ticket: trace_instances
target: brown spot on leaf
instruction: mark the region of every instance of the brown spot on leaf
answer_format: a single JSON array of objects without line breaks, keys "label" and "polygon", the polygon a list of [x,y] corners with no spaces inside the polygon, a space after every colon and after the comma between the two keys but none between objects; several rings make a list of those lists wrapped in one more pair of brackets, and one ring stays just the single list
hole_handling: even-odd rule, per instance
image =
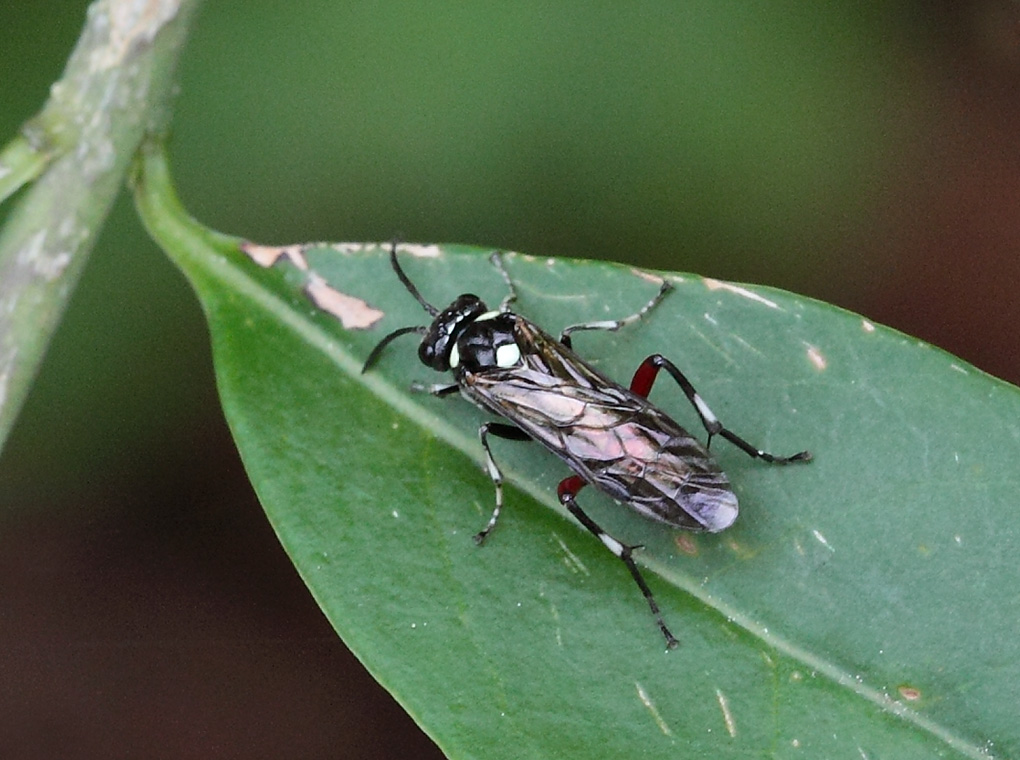
[{"label": "brown spot on leaf", "polygon": [[693,536],[689,533],[677,533],[674,542],[680,552],[693,557],[697,556],[699,552],[698,546]]},{"label": "brown spot on leaf", "polygon": [[414,244],[404,243],[396,245],[398,252],[406,253],[419,258],[436,258],[441,256],[442,250],[437,244]]},{"label": "brown spot on leaf", "polygon": [[920,699],[922,695],[920,690],[914,687],[905,684],[898,687],[898,691],[903,699],[909,701],[916,701]]},{"label": "brown spot on leaf", "polygon": [[320,276],[312,271],[305,289],[305,293],[317,307],[331,314],[339,319],[345,329],[366,329],[372,326],[384,316],[384,312],[372,307],[362,299],[340,292],[331,286]]},{"label": "brown spot on leaf", "polygon": [[253,243],[244,240],[240,246],[241,250],[260,266],[267,268],[274,266],[281,258],[288,258],[299,270],[308,271],[309,267],[304,255],[305,246],[298,244],[286,246],[266,246]]},{"label": "brown spot on leaf", "polygon": [[644,270],[632,267],[630,269],[631,273],[644,280],[661,286],[666,280],[660,276]]},{"label": "brown spot on leaf", "polygon": [[[384,316],[384,312],[372,307],[362,299],[344,293],[331,286],[325,279],[310,268],[304,252],[312,247],[322,247],[318,244],[310,245],[295,244],[284,246],[267,246],[245,241],[240,244],[240,249],[258,265],[265,268],[273,267],[282,259],[286,259],[299,270],[307,274],[307,281],[302,290],[316,307],[336,317],[345,329],[366,329],[371,327]],[[350,246],[355,244],[344,244]]]},{"label": "brown spot on leaf", "polygon": [[738,542],[735,539],[731,538],[726,541],[726,546],[736,555],[738,559],[745,560],[751,559],[757,555],[758,551],[752,547]]},{"label": "brown spot on leaf", "polygon": [[719,290],[724,290],[760,303],[774,309],[779,309],[778,304],[748,288],[712,278],[703,278],[703,282],[708,289],[712,291]]}]

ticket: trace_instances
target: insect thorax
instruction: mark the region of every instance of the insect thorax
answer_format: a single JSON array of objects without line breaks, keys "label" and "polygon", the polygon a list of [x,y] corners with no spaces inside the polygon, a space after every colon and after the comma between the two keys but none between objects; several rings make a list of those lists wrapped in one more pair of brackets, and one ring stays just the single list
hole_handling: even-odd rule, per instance
[{"label": "insect thorax", "polygon": [[477,372],[489,369],[506,369],[519,363],[521,355],[513,330],[519,317],[509,312],[488,311],[484,303],[471,293],[460,296],[448,307],[437,315],[419,346],[419,358],[426,365],[438,371],[453,369],[459,372]]},{"label": "insect thorax", "polygon": [[450,366],[456,370],[476,373],[489,369],[507,369],[519,363],[522,354],[515,338],[514,327],[518,318],[512,313],[489,312],[481,316],[463,328],[451,350]]}]

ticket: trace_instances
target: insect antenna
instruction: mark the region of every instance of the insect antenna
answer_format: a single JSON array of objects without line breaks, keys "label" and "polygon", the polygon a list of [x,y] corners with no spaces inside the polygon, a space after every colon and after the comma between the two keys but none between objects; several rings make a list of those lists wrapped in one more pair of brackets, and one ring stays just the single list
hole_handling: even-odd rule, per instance
[{"label": "insect antenna", "polygon": [[395,243],[391,246],[390,256],[391,264],[398,277],[401,282],[410,293],[419,303],[430,316],[436,316],[438,313],[438,309],[426,301],[415,286],[400,267],[397,256],[397,247]]},{"label": "insect antenna", "polygon": [[[435,316],[439,313],[438,309],[425,300],[416,287],[410,280],[400,266],[397,255],[397,244],[395,240],[391,245],[390,254],[390,262],[400,281],[410,293],[430,316]],[[394,339],[410,333],[424,335],[429,329],[424,326],[410,326],[397,329],[384,337],[372,350],[366,360],[361,370],[362,375],[375,364],[382,352]]]},{"label": "insect antenna", "polygon": [[415,333],[422,335],[426,333],[428,328],[424,326],[410,326],[397,329],[384,337],[371,351],[364,364],[361,371],[363,374],[375,364],[384,349],[395,339],[409,333]]}]

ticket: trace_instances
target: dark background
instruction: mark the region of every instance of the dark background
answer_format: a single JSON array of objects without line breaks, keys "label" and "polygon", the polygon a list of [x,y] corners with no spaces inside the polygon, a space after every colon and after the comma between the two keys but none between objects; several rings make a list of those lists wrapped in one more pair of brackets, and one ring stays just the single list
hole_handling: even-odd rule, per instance
[{"label": "dark background", "polygon": [[[224,0],[207,4],[183,57],[171,152],[179,189],[188,210],[214,228],[269,243],[325,239],[465,242],[549,255],[600,258],[784,287],[835,303],[939,345],[1006,380],[1019,381],[1020,250],[1020,14],[1013,2],[773,3],[764,8],[736,2],[542,3],[281,3]],[[186,283],[143,233],[128,199],[122,197],[107,226],[0,462],[0,755],[6,758],[53,757],[440,757],[438,751],[357,664],[317,610],[278,545],[250,489],[217,405],[205,325]],[[0,4],[0,141],[42,105],[81,29],[86,2],[38,1]]]}]

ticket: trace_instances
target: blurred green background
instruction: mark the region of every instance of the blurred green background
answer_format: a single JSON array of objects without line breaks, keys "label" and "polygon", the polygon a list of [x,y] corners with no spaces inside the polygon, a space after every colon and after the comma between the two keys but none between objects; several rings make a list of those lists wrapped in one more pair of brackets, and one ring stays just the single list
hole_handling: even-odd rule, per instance
[{"label": "blurred green background", "polygon": [[[1018,381],[1020,249],[1020,12],[1012,2],[739,3],[735,2],[543,3],[280,2],[209,2],[183,55],[171,148],[180,194],[190,211],[209,226],[267,243],[319,240],[406,240],[474,243],[538,254],[608,259],[778,286],[822,298],[935,343],[1014,383]],[[115,756],[236,757],[439,757],[439,753],[334,637],[275,541],[250,490],[218,409],[203,318],[185,282],[144,234],[127,198],[120,199],[0,462],[0,750],[3,757]],[[42,105],[84,23],[85,1],[0,4],[0,140],[5,141]]]}]

